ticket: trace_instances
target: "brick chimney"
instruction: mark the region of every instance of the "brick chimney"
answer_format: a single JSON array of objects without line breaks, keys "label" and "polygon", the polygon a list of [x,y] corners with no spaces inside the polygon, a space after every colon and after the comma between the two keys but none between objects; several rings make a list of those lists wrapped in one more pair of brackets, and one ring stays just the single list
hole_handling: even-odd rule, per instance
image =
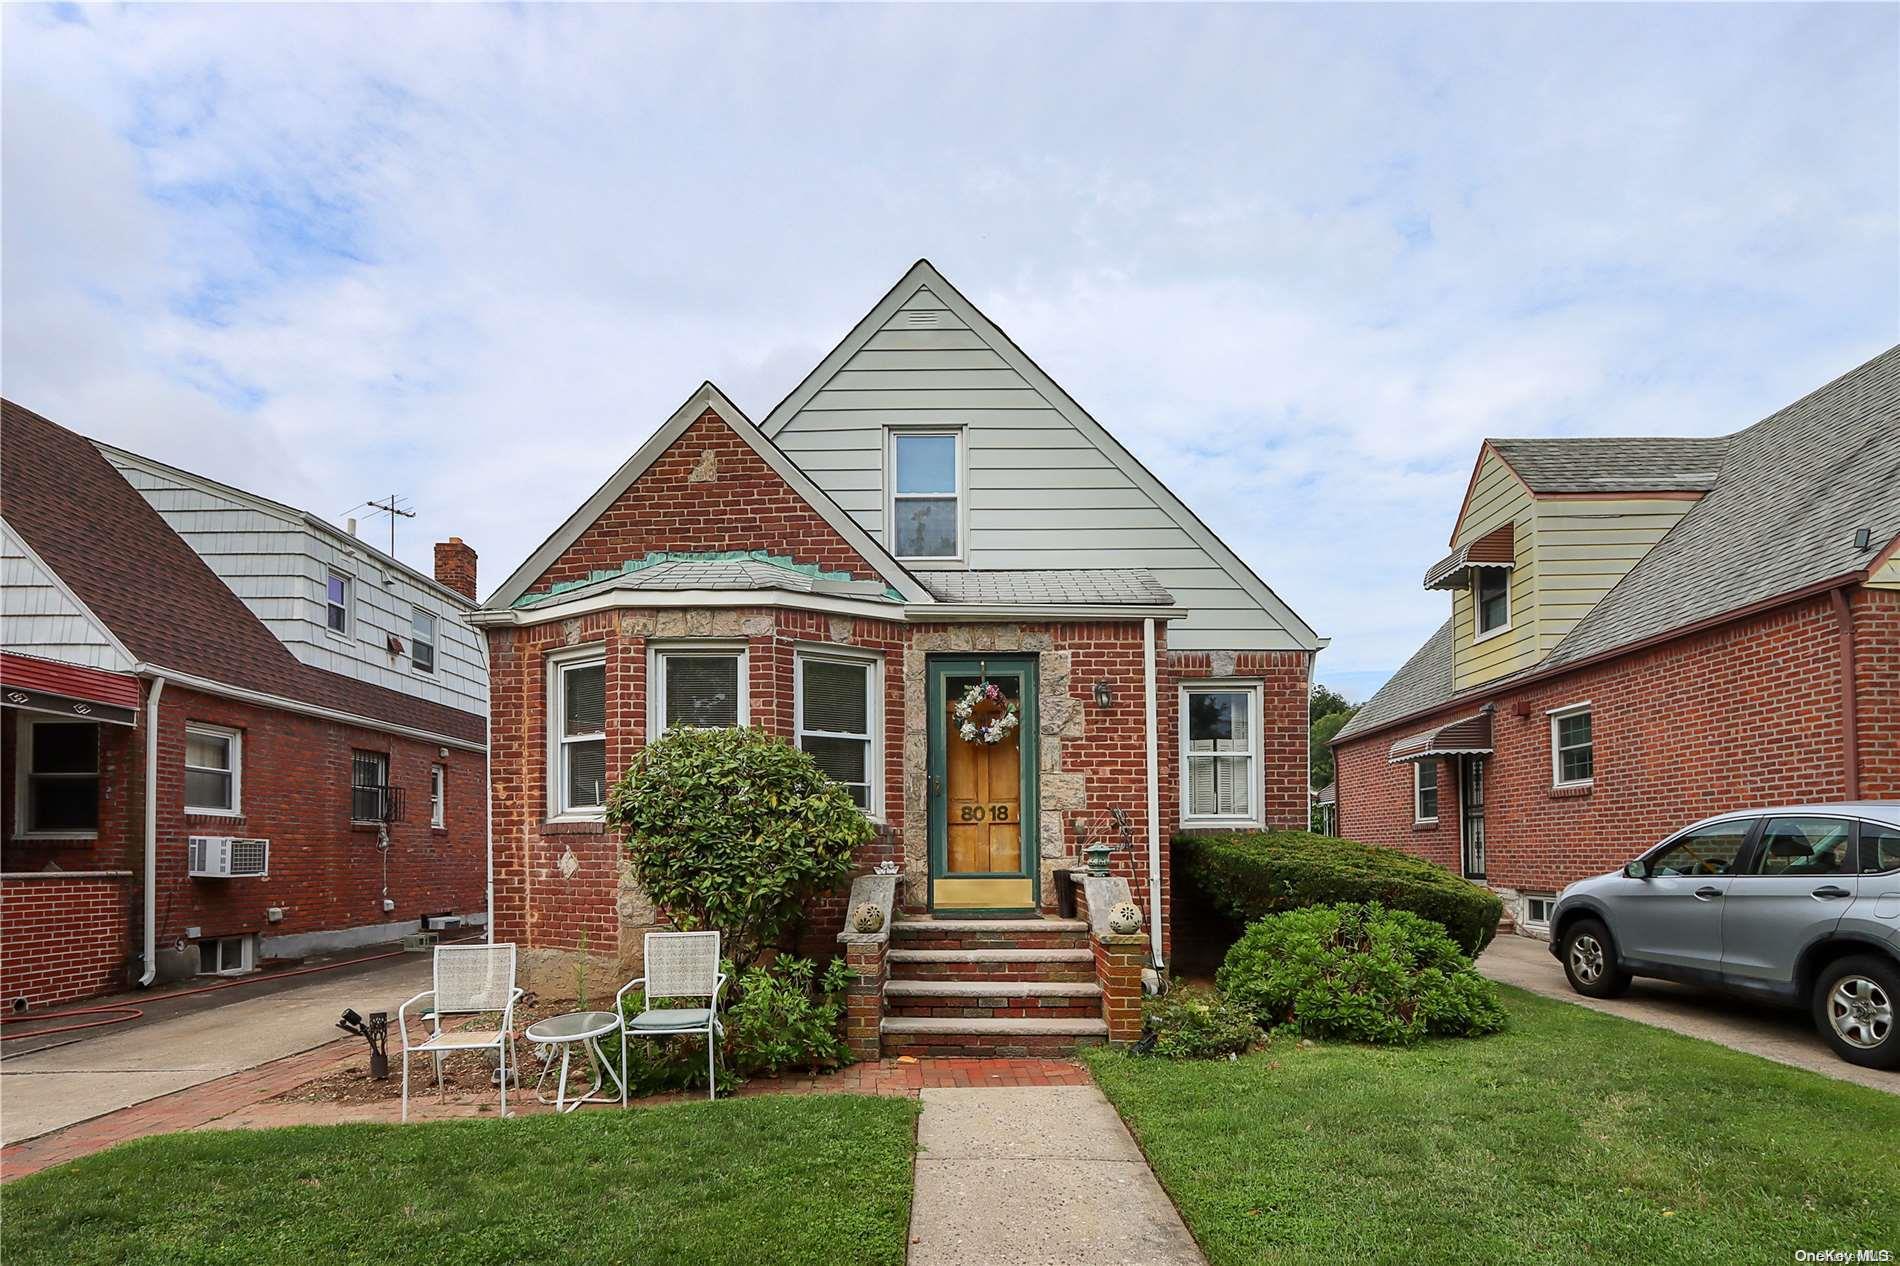
[{"label": "brick chimney", "polygon": [[434,574],[439,583],[477,601],[477,553],[457,536],[451,536],[448,541],[436,543],[434,547]]}]

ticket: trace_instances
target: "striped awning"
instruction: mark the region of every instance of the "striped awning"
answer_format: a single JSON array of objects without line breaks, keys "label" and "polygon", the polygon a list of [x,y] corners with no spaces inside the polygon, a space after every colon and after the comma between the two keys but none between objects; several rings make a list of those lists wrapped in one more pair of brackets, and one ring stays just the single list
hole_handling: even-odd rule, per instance
[{"label": "striped awning", "polygon": [[1389,759],[1391,763],[1411,762],[1453,755],[1489,755],[1493,752],[1491,716],[1489,710],[1480,712],[1400,739],[1391,746]]},{"label": "striped awning", "polygon": [[139,680],[131,675],[0,651],[0,703],[25,710],[73,717],[78,719],[130,726],[136,724],[140,695]]},{"label": "striped awning", "polygon": [[1424,587],[1431,589],[1451,589],[1468,587],[1470,570],[1477,567],[1514,568],[1515,556],[1513,524],[1508,524],[1463,545],[1429,569],[1425,576]]}]

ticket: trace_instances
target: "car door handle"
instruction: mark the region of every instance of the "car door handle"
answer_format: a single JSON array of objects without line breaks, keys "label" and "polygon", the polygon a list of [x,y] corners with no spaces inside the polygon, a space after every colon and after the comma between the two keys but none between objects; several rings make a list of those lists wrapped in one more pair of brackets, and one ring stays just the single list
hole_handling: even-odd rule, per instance
[{"label": "car door handle", "polygon": [[1704,886],[1695,890],[1694,895],[1697,899],[1707,902],[1724,894],[1721,889],[1713,886]]},{"label": "car door handle", "polygon": [[1813,890],[1812,897],[1819,899],[1838,899],[1848,897],[1852,895],[1848,890],[1835,885],[1827,885]]}]

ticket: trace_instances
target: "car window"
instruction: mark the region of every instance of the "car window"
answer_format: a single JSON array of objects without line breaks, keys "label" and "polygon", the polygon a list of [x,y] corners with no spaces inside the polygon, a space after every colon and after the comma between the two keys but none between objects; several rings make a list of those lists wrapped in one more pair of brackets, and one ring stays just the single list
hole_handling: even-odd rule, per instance
[{"label": "car window", "polygon": [[1862,844],[1862,873],[1880,873],[1900,869],[1900,829],[1863,821],[1860,826],[1860,836]]},{"label": "car window", "polygon": [[1731,874],[1752,822],[1743,819],[1707,825],[1687,833],[1652,856],[1648,862],[1648,873],[1653,876],[1695,876]]},{"label": "car window", "polygon": [[1852,835],[1849,822],[1843,819],[1812,817],[1781,817],[1769,820],[1763,832],[1762,843],[1754,873],[1766,876],[1851,875],[1855,870],[1851,854]]}]

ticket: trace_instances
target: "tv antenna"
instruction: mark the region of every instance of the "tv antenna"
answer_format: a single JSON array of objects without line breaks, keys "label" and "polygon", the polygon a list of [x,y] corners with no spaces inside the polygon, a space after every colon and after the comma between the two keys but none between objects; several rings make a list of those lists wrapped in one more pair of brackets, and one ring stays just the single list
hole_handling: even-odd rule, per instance
[{"label": "tv antenna", "polygon": [[405,504],[403,499],[399,494],[391,493],[386,501],[369,501],[364,504],[372,511],[389,515],[390,535],[389,556],[396,557],[396,527],[398,518],[413,518],[417,516],[412,503]]}]

